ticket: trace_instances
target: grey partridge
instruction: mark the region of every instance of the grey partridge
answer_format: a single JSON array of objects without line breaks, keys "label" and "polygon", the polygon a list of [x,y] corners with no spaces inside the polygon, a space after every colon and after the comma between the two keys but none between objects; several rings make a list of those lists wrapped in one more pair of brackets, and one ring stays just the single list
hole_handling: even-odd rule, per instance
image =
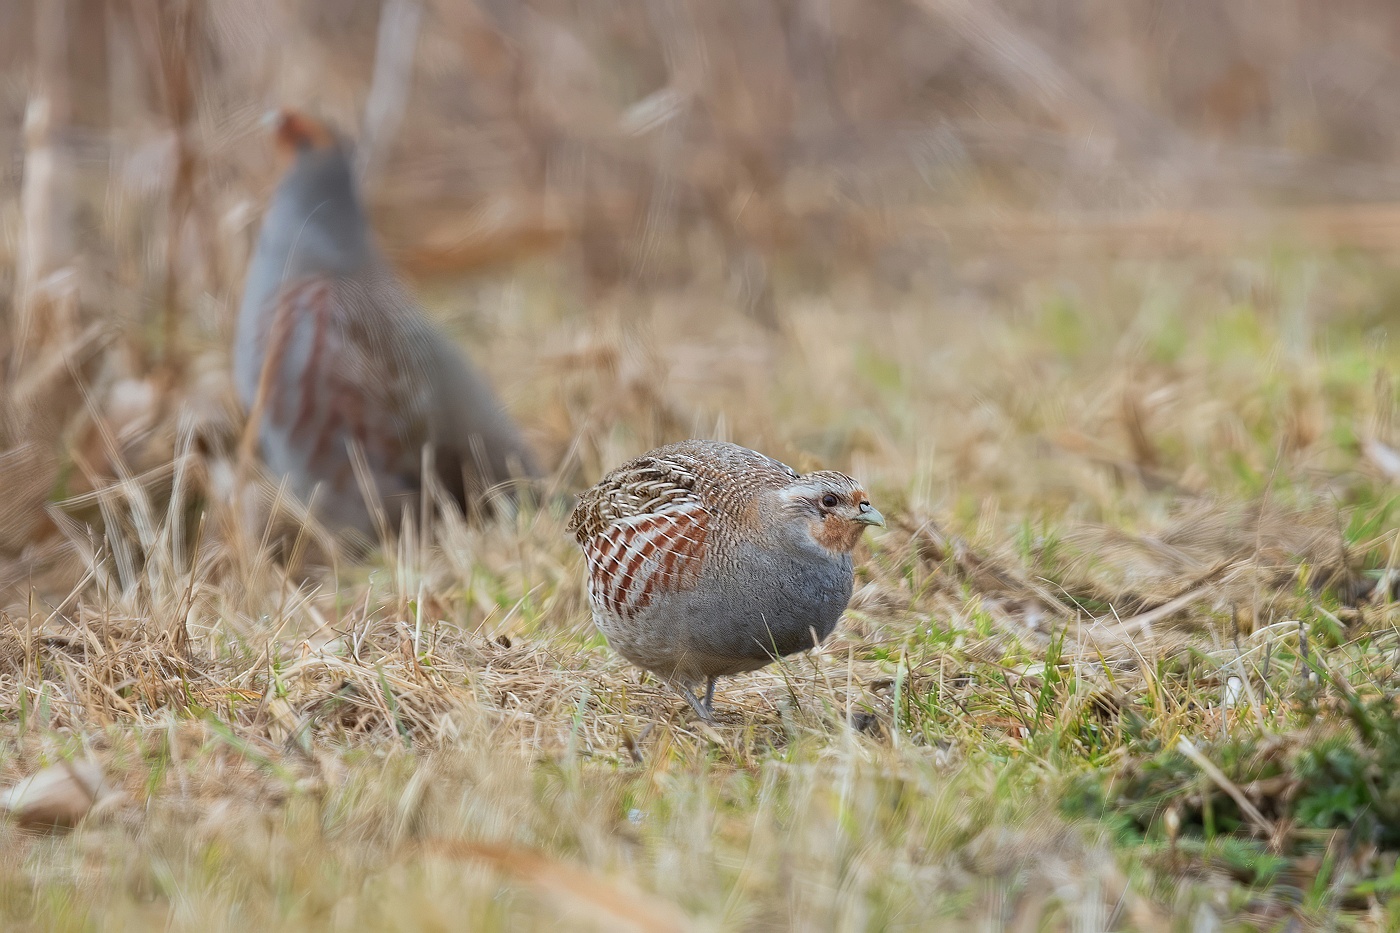
[{"label": "grey partridge", "polygon": [[[585,554],[588,593],[594,621],[614,649],[637,666],[655,673],[680,694],[705,721],[711,718],[716,678],[757,669],[779,658],[817,645],[830,634],[848,604],[853,588],[852,552],[866,527],[885,523],[858,482],[840,472],[822,471],[800,475],[784,464],[752,450],[729,443],[693,440],[658,448],[614,470],[581,496],[568,526]],[[692,690],[705,683],[703,698]]]},{"label": "grey partridge", "polygon": [[432,448],[431,464],[446,490],[470,513],[479,509],[496,488],[538,475],[533,456],[492,389],[453,343],[430,323],[396,279],[374,239],[356,188],[347,144],[329,127],[303,114],[283,110],[275,119],[275,143],[290,165],[271,199],[247,276],[235,337],[234,374],[238,396],[253,418],[264,461],[301,499],[315,502],[317,515],[331,527],[372,534],[375,528],[353,460],[362,454],[364,471],[391,520],[417,505],[423,489],[424,448]]}]

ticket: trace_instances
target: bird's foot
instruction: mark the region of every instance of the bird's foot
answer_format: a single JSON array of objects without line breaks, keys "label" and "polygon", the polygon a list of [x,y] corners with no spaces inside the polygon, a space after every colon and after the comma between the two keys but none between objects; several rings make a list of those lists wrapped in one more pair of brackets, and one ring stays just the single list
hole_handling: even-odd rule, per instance
[{"label": "bird's foot", "polygon": [[706,693],[703,699],[696,696],[685,682],[668,680],[666,682],[671,689],[685,699],[700,719],[709,724],[714,724],[712,709],[715,680],[711,678],[708,682]]}]

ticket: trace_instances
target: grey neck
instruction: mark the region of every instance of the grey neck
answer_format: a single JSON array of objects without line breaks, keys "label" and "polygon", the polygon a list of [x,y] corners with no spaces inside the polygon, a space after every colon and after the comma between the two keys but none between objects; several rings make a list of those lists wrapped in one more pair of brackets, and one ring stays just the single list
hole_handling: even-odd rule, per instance
[{"label": "grey neck", "polygon": [[773,497],[772,513],[781,516],[781,520],[775,522],[771,533],[773,543],[802,560],[831,561],[839,562],[841,556],[830,551],[813,539],[809,529],[807,517],[793,510],[791,505],[780,500],[776,492],[770,492],[766,494]]},{"label": "grey neck", "polygon": [[259,241],[259,252],[284,258],[286,266],[280,278],[286,280],[313,273],[341,274],[363,269],[373,250],[348,159],[340,148],[302,151],[276,192]]}]

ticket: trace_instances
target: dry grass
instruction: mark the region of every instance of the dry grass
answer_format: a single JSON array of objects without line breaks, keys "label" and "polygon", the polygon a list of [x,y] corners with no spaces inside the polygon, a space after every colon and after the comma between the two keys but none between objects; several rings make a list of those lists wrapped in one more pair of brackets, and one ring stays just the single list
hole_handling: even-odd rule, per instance
[{"label": "dry grass", "polygon": [[[0,49],[13,53],[1,84],[0,292],[0,928],[4,929],[1191,929],[1397,929],[1400,915],[1400,730],[1396,710],[1400,474],[1395,209],[1392,8],[1372,0],[1223,11],[1101,0],[993,4],[938,0],[814,4],[670,3],[390,4],[397,26],[377,35],[377,3],[62,2],[0,8]],[[225,355],[240,279],[271,169],[256,121],[267,105],[308,102],[352,128],[367,96],[371,200],[386,247],[432,311],[490,373],[555,473],[550,504],[483,528],[438,515],[364,555],[345,552],[240,456]],[[822,650],[722,684],[714,728],[609,652],[586,615],[579,556],[563,531],[567,495],[644,448],[689,436],[732,438],[804,468],[837,467],[863,479],[890,524],[857,552],[857,590],[841,627]]]},{"label": "dry grass", "polygon": [[[1258,914],[1332,923],[1383,859],[1333,876],[1300,904],[1201,855],[1155,856],[1161,814],[1137,844],[1070,804],[1084,775],[1132,776],[1184,736],[1208,751],[1242,732],[1289,744],[1302,734],[1304,697],[1340,730],[1307,664],[1383,691],[1397,638],[1386,568],[1394,566],[1393,493],[1360,441],[1394,442],[1392,351],[1363,328],[1384,270],[1314,257],[1296,262],[1066,266],[1057,281],[1026,280],[1001,309],[979,300],[888,300],[860,288],[791,300],[781,336],[692,293],[592,320],[561,312],[546,269],[433,296],[436,305],[471,308],[472,344],[572,486],[640,448],[690,433],[727,435],[805,465],[834,464],[864,477],[893,524],[862,550],[851,613],[823,651],[723,685],[716,729],[696,725],[669,693],[613,657],[588,623],[575,553],[554,508],[481,529],[444,518],[332,573],[269,485],[238,486],[200,377],[156,388],[158,415],[122,429],[106,411],[78,410],[66,480],[14,501],[37,512],[9,577],[0,651],[0,773],[15,779],[75,754],[100,761],[109,786],[78,830],[49,838],[2,826],[0,907],[10,925],[307,928],[528,927],[560,922],[643,927],[976,927],[1027,922],[1075,929],[1170,927],[1169,916]],[[1265,796],[1276,852],[1304,860],[1318,839]],[[22,445],[9,454],[15,477],[60,468]],[[110,407],[122,380],[77,383]],[[1290,333],[1292,302],[1307,300],[1307,333]],[[1212,784],[1200,773],[1179,792],[1199,800]]]}]

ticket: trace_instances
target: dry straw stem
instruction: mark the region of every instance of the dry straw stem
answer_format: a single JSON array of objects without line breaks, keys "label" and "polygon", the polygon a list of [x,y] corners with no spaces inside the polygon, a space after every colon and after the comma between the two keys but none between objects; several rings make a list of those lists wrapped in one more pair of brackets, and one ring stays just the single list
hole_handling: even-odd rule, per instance
[{"label": "dry straw stem", "polygon": [[12,358],[6,371],[7,381],[14,378],[28,353],[71,338],[67,330],[75,325],[74,243],[72,189],[77,181],[74,161],[64,139],[72,108],[68,56],[68,0],[54,0],[37,5],[34,18],[34,73],[24,120],[25,170],[19,205],[23,222],[12,303],[14,317],[7,340]]},{"label": "dry straw stem", "polygon": [[1256,830],[1266,838],[1274,838],[1277,831],[1271,822],[1266,818],[1237,785],[1233,782],[1187,738],[1183,736],[1178,740],[1177,749],[1199,767],[1206,776],[1229,795],[1253,824]]},{"label": "dry straw stem", "polygon": [[215,291],[222,286],[216,226],[208,211],[208,202],[195,198],[201,172],[201,157],[193,137],[202,70],[197,58],[203,37],[203,0],[129,0],[128,10],[135,27],[150,74],[156,86],[173,141],[173,176],[170,182],[165,238],[162,326],[163,337],[162,356],[167,370],[183,364],[186,355],[180,346],[180,322],[185,310],[179,293],[190,276],[181,266],[181,256],[187,224],[194,218],[204,260],[208,286]]},{"label": "dry straw stem", "polygon": [[361,133],[356,153],[358,174],[363,188],[371,188],[385,156],[388,143],[396,134],[408,101],[423,9],[419,0],[390,0],[381,7],[373,73],[366,101]]}]

